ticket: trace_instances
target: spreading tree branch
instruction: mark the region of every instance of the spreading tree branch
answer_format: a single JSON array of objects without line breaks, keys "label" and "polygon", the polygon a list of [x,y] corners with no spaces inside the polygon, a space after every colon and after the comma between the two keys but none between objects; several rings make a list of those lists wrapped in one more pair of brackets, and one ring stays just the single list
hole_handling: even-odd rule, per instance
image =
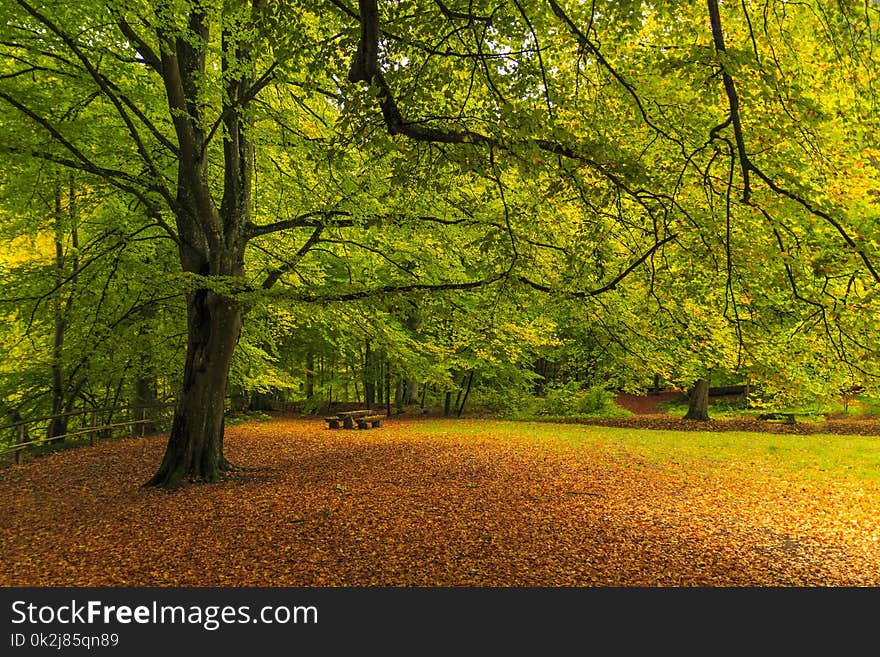
[{"label": "spreading tree branch", "polygon": [[317,303],[348,301],[354,301],[396,294],[465,290],[471,290],[486,286],[504,279],[504,273],[483,280],[455,283],[440,283],[436,284],[420,283],[405,285],[388,285],[370,289],[326,295],[316,294],[297,295],[295,299],[302,302]]},{"label": "spreading tree branch", "polygon": [[[601,287],[590,290],[582,291],[567,291],[564,295],[574,298],[583,298],[594,297],[613,290],[628,276],[639,266],[643,263],[663,245],[677,238],[677,234],[671,234],[656,243],[637,259],[629,265],[613,279],[609,282]],[[557,291],[550,287],[533,281],[525,276],[519,276],[518,280],[532,288],[547,293],[551,293]]]},{"label": "spreading tree branch", "polygon": [[309,251],[319,240],[321,234],[324,229],[323,225],[318,225],[310,236],[290,261],[279,267],[269,272],[261,287],[264,289],[269,289],[279,280],[284,273],[293,269],[296,265]]}]

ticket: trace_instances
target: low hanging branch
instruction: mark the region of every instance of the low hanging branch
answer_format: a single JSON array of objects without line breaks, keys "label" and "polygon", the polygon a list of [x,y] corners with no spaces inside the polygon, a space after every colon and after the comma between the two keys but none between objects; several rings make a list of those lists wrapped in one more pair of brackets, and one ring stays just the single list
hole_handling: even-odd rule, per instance
[{"label": "low hanging branch", "polygon": [[[349,82],[364,82],[378,88],[378,101],[387,130],[392,135],[400,134],[416,141],[455,144],[470,144],[510,151],[510,147],[497,139],[475,131],[432,128],[405,119],[397,104],[394,94],[381,71],[378,60],[379,13],[376,0],[359,0],[361,31],[361,39],[348,76]],[[604,175],[609,176],[607,169],[595,161],[566,145],[543,139],[532,139],[525,143],[545,152],[577,160],[596,168]]]},{"label": "low hanging branch", "polygon": [[266,278],[262,284],[262,289],[270,289],[286,272],[294,269],[298,263],[319,240],[321,234],[325,227],[320,225],[315,228],[310,236],[297,252],[292,259],[280,267],[270,271]]},{"label": "low hanging branch", "polygon": [[543,152],[587,165],[651,213],[644,201],[645,196],[650,197],[662,205],[668,203],[687,215],[674,199],[664,195],[635,189],[621,176],[581,149],[549,139],[535,138],[508,143],[476,131],[434,128],[406,120],[395,99],[393,91],[382,73],[378,60],[379,16],[377,0],[359,0],[361,31],[361,40],[349,71],[348,79],[352,82],[364,82],[378,89],[377,98],[386,128],[390,135],[401,135],[419,142],[450,144],[468,144],[514,154],[514,147],[536,148]]},{"label": "low hanging branch", "polygon": [[[393,294],[400,294],[477,289],[504,280],[516,280],[536,290],[547,293],[559,292],[548,286],[535,282],[524,276],[516,276],[509,270],[482,280],[453,283],[416,283],[404,285],[388,285],[375,288],[332,294],[294,294],[293,298],[297,301],[311,303],[324,303],[362,300]],[[613,290],[634,270],[665,244],[677,238],[674,233],[656,243],[609,282],[598,288],[587,290],[566,292],[565,294],[573,298],[585,298],[594,297]],[[317,230],[300,251],[310,247],[312,240],[316,241],[321,231]],[[277,279],[274,273],[270,275],[271,283],[262,285],[267,290]]]},{"label": "low hanging branch", "polygon": [[[441,129],[406,120],[397,103],[393,91],[383,75],[379,62],[379,38],[380,32],[378,0],[359,0],[360,40],[348,74],[349,82],[364,82],[377,89],[377,99],[387,131],[392,135],[402,135],[416,141],[449,144],[467,144],[512,153],[513,146],[490,136],[470,130]],[[597,171],[616,187],[647,208],[643,197],[648,195],[662,202],[666,197],[630,188],[624,179],[596,160],[568,145],[551,140],[535,138],[516,142],[521,145],[585,164]],[[644,262],[659,247],[675,238],[674,234],[659,241],[644,255],[608,284],[596,290],[574,293],[580,297],[594,296],[614,288],[640,264]],[[536,289],[540,289],[544,286],[521,279]]]},{"label": "low hanging branch", "polygon": [[[745,141],[740,114],[740,105],[735,83],[724,62],[721,63],[721,70],[723,83],[729,106],[728,122],[732,124],[743,180],[743,202],[747,204],[750,202],[751,190],[749,173],[752,167],[746,151]],[[711,30],[716,51],[719,55],[726,55],[726,49],[717,0],[708,0]]]},{"label": "low hanging branch", "polygon": [[483,280],[455,283],[442,283],[436,284],[420,283],[405,285],[388,285],[370,289],[344,293],[321,295],[296,295],[295,299],[302,302],[315,303],[353,301],[393,294],[403,294],[417,292],[429,292],[463,290],[470,290],[489,285],[505,278],[505,274],[500,274]]},{"label": "low hanging branch", "polygon": [[[750,174],[754,173],[775,194],[785,197],[799,205],[812,215],[822,219],[832,226],[841,236],[848,247],[855,251],[864,264],[874,281],[880,284],[880,275],[869,257],[846,230],[841,222],[826,212],[816,207],[806,199],[794,192],[782,187],[756,165],[748,155],[741,119],[741,108],[735,82],[723,60],[721,66],[722,78],[729,107],[729,119],[712,130],[712,136],[716,137],[719,130],[728,125],[733,125],[737,153],[743,179],[743,203],[751,204],[751,182]],[[720,55],[726,55],[726,50],[718,0],[707,0],[713,41],[716,51]]]},{"label": "low hanging branch", "polygon": [[[359,16],[361,24],[361,38],[356,55],[349,72],[349,80],[353,82],[365,82],[377,88],[379,105],[389,134],[400,134],[417,141],[441,143],[469,144],[509,151],[511,147],[487,135],[469,130],[440,129],[406,121],[397,103],[392,90],[382,74],[378,60],[379,19],[378,0],[359,0]],[[847,246],[856,252],[875,281],[880,283],[880,275],[869,257],[846,230],[842,223],[798,194],[782,187],[756,165],[749,157],[742,122],[740,101],[734,78],[722,61],[722,78],[729,108],[728,118],[711,132],[716,139],[720,130],[729,125],[733,127],[737,156],[743,180],[743,202],[750,205],[752,193],[752,174],[758,177],[770,190],[795,202],[811,214],[827,222],[840,234]],[[634,197],[639,197],[621,178],[608,171],[604,166],[567,145],[544,139],[537,139],[527,142],[540,150],[590,165],[606,177],[616,186]],[[717,53],[723,56],[727,54],[718,0],[707,0],[713,41]],[[603,57],[600,61],[633,98],[646,124],[665,137],[672,139],[664,130],[652,121],[636,91]],[[590,49],[598,58],[601,54],[554,0],[549,0],[552,10],[578,38],[580,44]]]},{"label": "low hanging branch", "polygon": [[[585,298],[597,296],[614,289],[634,270],[643,263],[663,245],[677,238],[677,234],[673,234],[655,243],[655,244],[608,283],[600,287],[591,290],[566,292],[567,295],[574,298]],[[520,276],[518,280],[532,288],[544,292],[553,292],[552,288],[532,281],[526,277]]]}]

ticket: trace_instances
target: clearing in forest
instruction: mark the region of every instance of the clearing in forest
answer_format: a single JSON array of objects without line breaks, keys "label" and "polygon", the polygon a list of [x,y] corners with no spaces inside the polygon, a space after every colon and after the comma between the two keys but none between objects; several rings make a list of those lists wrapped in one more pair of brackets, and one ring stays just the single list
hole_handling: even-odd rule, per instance
[{"label": "clearing in forest", "polygon": [[[880,459],[880,439],[861,436],[797,436],[636,431],[632,429],[474,420],[389,420],[382,429],[365,431],[329,430],[321,418],[281,418],[229,427],[226,440],[228,457],[243,469],[222,484],[186,486],[174,492],[141,488],[161,457],[166,436],[118,440],[62,452],[0,471],[0,586],[879,586],[880,580],[880,482],[869,473]],[[837,455],[838,462],[816,461],[809,442],[814,441],[824,453]]]}]

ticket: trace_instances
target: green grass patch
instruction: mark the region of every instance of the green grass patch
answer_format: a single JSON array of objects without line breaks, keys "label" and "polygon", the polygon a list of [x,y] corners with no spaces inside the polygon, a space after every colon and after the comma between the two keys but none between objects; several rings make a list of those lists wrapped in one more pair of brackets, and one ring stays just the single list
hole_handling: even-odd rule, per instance
[{"label": "green grass patch", "polygon": [[466,439],[485,437],[554,449],[565,448],[583,452],[586,457],[596,451],[613,458],[628,457],[662,466],[710,471],[717,470],[735,470],[745,475],[756,474],[798,481],[880,484],[880,437],[821,434],[803,435],[742,432],[668,431],[602,427],[585,425],[484,420],[430,420],[413,426],[412,431],[417,434],[454,436]]}]

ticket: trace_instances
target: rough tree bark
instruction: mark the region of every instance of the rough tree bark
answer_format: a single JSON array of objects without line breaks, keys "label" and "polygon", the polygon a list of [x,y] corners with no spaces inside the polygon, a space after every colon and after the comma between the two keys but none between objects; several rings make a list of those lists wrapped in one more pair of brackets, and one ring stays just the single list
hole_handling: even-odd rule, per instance
[{"label": "rough tree bark", "polygon": [[698,421],[709,421],[708,407],[709,391],[709,382],[708,378],[704,378],[695,382],[689,396],[689,407],[684,419]]},{"label": "rough tree bark", "polygon": [[161,465],[146,485],[175,487],[186,477],[207,482],[218,481],[231,466],[223,454],[225,395],[232,356],[242,323],[242,311],[238,303],[205,290],[200,290],[188,296],[188,341],[183,384],[176,406],[169,439]]},{"label": "rough tree bark", "polygon": [[187,349],[182,387],[177,402],[167,447],[159,469],[145,485],[175,489],[184,479],[217,482],[231,466],[223,454],[225,400],[230,366],[243,321],[243,308],[230,291],[216,291],[211,281],[244,280],[244,254],[250,218],[253,147],[247,136],[247,104],[255,94],[255,85],[247,66],[240,66],[235,75],[230,72],[230,61],[246,63],[250,56],[229,32],[233,24],[225,25],[220,44],[225,91],[222,112],[214,127],[223,135],[223,176],[222,199],[218,205],[213,196],[207,155],[215,130],[206,130],[203,104],[199,102],[199,84],[205,72],[209,42],[209,19],[203,6],[193,4],[188,19],[190,38],[184,39],[157,31],[163,48],[158,56],[143,45],[144,56],[162,76],[179,148],[176,198],[172,201],[179,238],[178,248],[183,271],[193,274],[198,283],[187,295]]}]

